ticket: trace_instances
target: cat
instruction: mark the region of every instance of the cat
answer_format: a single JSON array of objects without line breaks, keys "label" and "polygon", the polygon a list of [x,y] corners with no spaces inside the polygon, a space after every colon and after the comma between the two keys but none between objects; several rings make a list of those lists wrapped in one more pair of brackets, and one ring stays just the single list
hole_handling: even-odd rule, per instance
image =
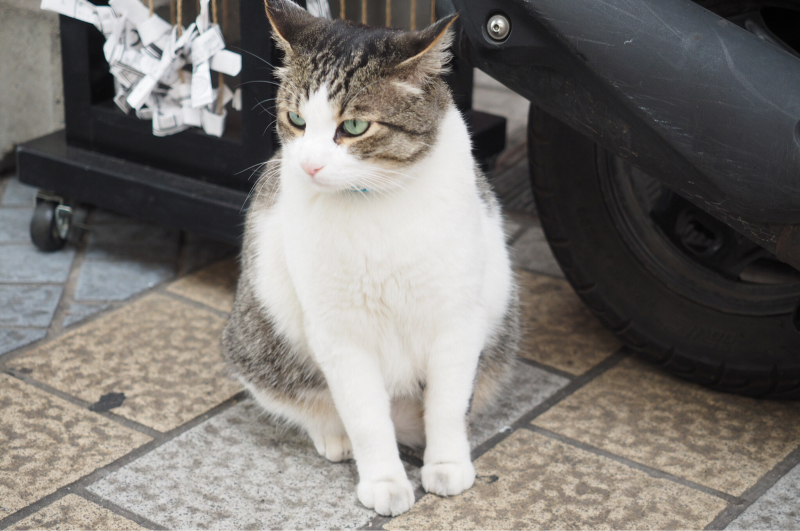
[{"label": "cat", "polygon": [[356,491],[360,503],[382,515],[396,515],[411,509],[415,496],[398,453],[397,441],[424,448],[423,489],[441,496],[457,495],[473,485],[475,477],[468,440],[467,415],[487,407],[512,376],[520,331],[517,289],[505,242],[501,209],[487,181],[473,159],[467,128],[441,75],[448,65],[454,15],[421,31],[409,32],[317,18],[287,0],[266,0],[273,38],[285,55],[284,65],[274,70],[280,82],[275,107],[280,148],[256,184],[246,218],[239,280],[232,314],[223,334],[223,351],[235,375],[269,414],[307,432],[318,452],[332,462],[355,458],[359,479]]}]

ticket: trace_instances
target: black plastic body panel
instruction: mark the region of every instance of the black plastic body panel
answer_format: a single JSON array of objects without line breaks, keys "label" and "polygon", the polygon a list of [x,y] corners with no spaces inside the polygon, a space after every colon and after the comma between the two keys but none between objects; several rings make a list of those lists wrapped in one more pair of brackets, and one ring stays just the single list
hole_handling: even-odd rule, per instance
[{"label": "black plastic body panel", "polygon": [[[461,56],[572,127],[664,183],[694,203],[774,252],[784,225],[800,224],[800,140],[797,135],[800,112],[800,59],[768,43],[689,0],[443,0],[436,5],[439,13],[460,12],[458,49]],[[494,13],[504,13],[511,22],[511,32],[504,42],[490,40],[484,26]]]}]

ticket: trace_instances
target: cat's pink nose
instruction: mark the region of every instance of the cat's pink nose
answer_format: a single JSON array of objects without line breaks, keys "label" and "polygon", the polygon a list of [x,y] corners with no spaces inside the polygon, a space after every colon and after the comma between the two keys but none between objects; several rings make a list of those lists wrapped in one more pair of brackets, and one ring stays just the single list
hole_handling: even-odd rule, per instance
[{"label": "cat's pink nose", "polygon": [[325,166],[308,162],[304,162],[300,164],[302,168],[306,173],[312,177]]}]

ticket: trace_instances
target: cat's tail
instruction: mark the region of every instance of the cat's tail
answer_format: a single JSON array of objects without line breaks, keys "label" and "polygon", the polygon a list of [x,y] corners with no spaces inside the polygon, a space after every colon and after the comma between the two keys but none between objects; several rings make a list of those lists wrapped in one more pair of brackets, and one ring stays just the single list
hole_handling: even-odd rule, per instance
[{"label": "cat's tail", "polygon": [[391,416],[395,429],[397,440],[402,444],[417,448],[424,448],[425,444],[425,436],[423,412],[423,406],[421,400],[410,398],[400,398],[392,401]]}]

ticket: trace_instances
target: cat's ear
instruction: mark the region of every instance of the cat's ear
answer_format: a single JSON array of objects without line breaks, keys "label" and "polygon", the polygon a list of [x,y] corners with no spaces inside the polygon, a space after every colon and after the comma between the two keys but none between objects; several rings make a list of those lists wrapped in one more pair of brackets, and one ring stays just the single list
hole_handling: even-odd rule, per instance
[{"label": "cat's ear", "polygon": [[415,78],[419,81],[424,81],[430,78],[444,73],[451,56],[449,49],[454,39],[452,26],[459,14],[454,14],[440,20],[423,30],[407,33],[402,36],[400,45],[407,57],[394,67],[399,71],[413,73]]},{"label": "cat's ear", "polygon": [[273,32],[273,36],[281,49],[288,53],[292,52],[292,43],[296,42],[298,36],[302,31],[306,27],[316,19],[302,8],[290,0],[264,0],[267,16],[271,24]]}]

